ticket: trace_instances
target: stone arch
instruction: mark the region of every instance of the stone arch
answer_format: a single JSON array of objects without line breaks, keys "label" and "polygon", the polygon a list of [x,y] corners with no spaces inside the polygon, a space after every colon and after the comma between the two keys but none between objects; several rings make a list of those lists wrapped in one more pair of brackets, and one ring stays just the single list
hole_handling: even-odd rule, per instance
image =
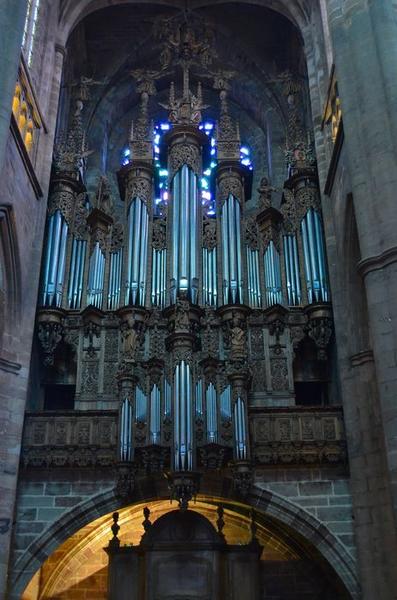
[{"label": "stone arch", "polygon": [[[310,556],[317,557],[317,562],[327,565],[345,591],[346,596],[356,600],[360,598],[359,584],[356,575],[355,561],[343,545],[327,527],[311,514],[277,494],[253,486],[248,497],[243,500],[235,495],[231,480],[227,478],[215,477],[203,481],[199,498],[206,498],[209,503],[217,504],[222,503],[226,508],[230,506],[238,507],[240,514],[245,515],[254,508],[258,519],[265,519],[280,535],[305,545]],[[123,507],[140,502],[150,502],[169,499],[169,494],[164,477],[157,476],[138,480],[134,492],[128,500],[123,501],[111,490],[100,493],[73,508],[50,526],[29,546],[16,564],[11,575],[10,588],[10,600],[16,600],[20,598],[23,591],[36,572],[57,547],[80,529],[94,520]]]},{"label": "stone arch", "polygon": [[[69,35],[73,29],[84,17],[93,12],[109,6],[128,4],[136,4],[138,0],[83,0],[77,4],[71,0],[67,0],[62,7],[59,21],[58,40],[60,44],[65,45]],[[216,0],[216,4],[232,3],[241,2],[269,8],[279,13],[287,18],[302,31],[310,21],[310,12],[305,5],[304,0],[299,0],[293,3],[286,0]],[[140,0],[140,3],[148,3],[155,4],[166,7],[183,8],[184,2],[177,0]],[[192,3],[192,8],[196,9],[215,4],[207,0],[194,0]]]}]

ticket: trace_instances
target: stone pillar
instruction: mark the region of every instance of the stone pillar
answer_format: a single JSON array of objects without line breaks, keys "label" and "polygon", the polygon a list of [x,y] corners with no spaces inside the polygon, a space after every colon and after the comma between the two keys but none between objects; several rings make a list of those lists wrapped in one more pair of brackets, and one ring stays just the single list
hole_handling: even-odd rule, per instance
[{"label": "stone pillar", "polygon": [[20,58],[20,52],[27,7],[27,0],[3,0],[0,4],[0,28],[1,32],[0,43],[0,171],[3,164],[6,141],[8,137],[11,114],[12,101]]},{"label": "stone pillar", "polygon": [[[386,599],[395,598],[396,575],[393,563],[396,551],[397,483],[397,380],[396,376],[397,358],[397,219],[395,193],[397,185],[397,152],[395,112],[397,103],[397,26],[395,11],[390,0],[330,0],[327,4],[330,28],[333,41],[335,66],[342,107],[342,113],[356,219],[362,260],[358,266],[364,281],[368,307],[369,322],[375,366],[373,377],[376,387],[370,398],[361,396],[358,414],[371,422],[372,438],[365,436],[361,468],[365,473],[368,489],[355,489],[353,476],[354,510],[361,571],[368,574],[362,577],[364,599],[380,596]],[[360,539],[360,529],[372,525],[372,539],[366,539],[365,546]],[[369,452],[378,428],[383,439],[377,452]],[[379,427],[370,417],[379,414]],[[385,457],[385,461],[379,460],[379,454]]]}]

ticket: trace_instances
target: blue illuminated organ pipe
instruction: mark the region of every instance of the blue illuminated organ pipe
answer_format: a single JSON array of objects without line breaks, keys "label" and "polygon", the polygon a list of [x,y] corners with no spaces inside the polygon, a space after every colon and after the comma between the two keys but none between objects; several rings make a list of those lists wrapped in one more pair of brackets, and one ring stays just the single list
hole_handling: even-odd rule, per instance
[{"label": "blue illuminated organ pipe", "polygon": [[125,305],[139,305],[143,306],[145,304],[146,282],[147,260],[147,252],[148,234],[149,218],[146,205],[138,196],[132,200],[128,210],[128,240],[127,263],[127,277],[126,286]]},{"label": "blue illuminated organ pipe", "polygon": [[146,395],[141,388],[137,385],[135,392],[135,421],[142,423],[146,422],[147,416],[147,410],[148,400]]},{"label": "blue illuminated organ pipe", "polygon": [[199,203],[198,194],[198,177],[191,168],[184,164],[175,174],[172,181],[172,248],[171,271],[171,303],[175,303],[179,294],[187,295],[192,303],[197,303],[198,293],[198,254],[197,250],[198,236]]},{"label": "blue illuminated organ pipe", "polygon": [[204,305],[213,306],[217,306],[217,256],[216,247],[211,249],[204,247],[202,253],[203,288],[203,298],[202,300]]},{"label": "blue illuminated organ pipe", "polygon": [[225,421],[230,421],[232,416],[231,411],[231,386],[229,385],[224,389],[220,395],[220,411],[221,419]]},{"label": "blue illuminated organ pipe", "polygon": [[283,243],[284,259],[286,279],[287,295],[288,304],[293,306],[300,305],[302,300],[300,277],[299,260],[296,236],[294,235],[283,235]]},{"label": "blue illuminated organ pipe", "polygon": [[155,384],[152,388],[150,395],[150,442],[153,444],[159,444],[161,440],[161,395],[159,387]]},{"label": "blue illuminated organ pipe", "polygon": [[207,440],[210,443],[217,443],[218,439],[218,430],[217,407],[217,397],[216,390],[213,384],[211,382],[207,387],[205,396],[206,400],[206,418]]},{"label": "blue illuminated organ pipe", "polygon": [[224,304],[235,303],[243,303],[242,268],[241,245],[241,233],[240,229],[241,217],[241,210],[239,201],[230,193],[228,197],[224,202],[221,210],[222,233],[222,255],[224,286],[223,287],[223,298]]},{"label": "blue illuminated organ pipe", "polygon": [[193,469],[193,434],[192,411],[193,402],[192,385],[192,378],[190,366],[186,361],[182,360],[175,366],[174,375],[173,397],[174,415],[174,467],[175,471],[188,471]]},{"label": "blue illuminated organ pipe", "polygon": [[235,443],[235,451],[237,460],[247,460],[247,431],[246,422],[245,405],[243,400],[239,396],[234,405],[234,421]]},{"label": "blue illuminated organ pipe", "polygon": [[277,304],[282,304],[282,292],[281,273],[279,253],[273,241],[271,239],[264,254],[264,267],[265,281],[266,303],[267,306],[271,306]]},{"label": "blue illuminated organ pipe", "polygon": [[247,246],[246,250],[247,254],[247,263],[248,285],[248,297],[249,305],[253,308],[260,308],[262,303],[261,291],[260,287],[259,264],[259,251],[248,246]]},{"label": "blue illuminated organ pipe", "polygon": [[134,453],[133,442],[133,408],[131,403],[128,398],[124,398],[121,405],[120,418],[120,430],[119,441],[120,461],[132,461]]},{"label": "blue illuminated organ pipe", "polygon": [[74,238],[72,244],[68,288],[68,309],[80,309],[81,307],[83,288],[85,263],[87,248],[87,242],[86,240]]},{"label": "blue illuminated organ pipe", "polygon": [[301,222],[301,230],[305,269],[307,291],[309,304],[316,302],[328,302],[330,298],[325,253],[323,233],[321,220],[319,214],[312,208],[310,208]]},{"label": "blue illuminated organ pipe", "polygon": [[201,379],[199,379],[196,384],[196,391],[195,412],[197,417],[202,418],[204,414],[203,393],[203,384]]},{"label": "blue illuminated organ pipe", "polygon": [[166,419],[170,418],[171,414],[172,394],[171,386],[170,384],[164,376],[163,380],[164,400],[164,418]]},{"label": "blue illuminated organ pipe", "polygon": [[48,219],[48,229],[45,253],[42,301],[42,306],[55,306],[60,307],[62,303],[63,290],[65,270],[66,252],[68,233],[68,226],[66,221],[60,210],[56,210]]},{"label": "blue illuminated organ pipe", "polygon": [[110,253],[110,270],[109,274],[108,297],[108,304],[107,306],[108,310],[115,310],[119,308],[120,302],[121,290],[122,268],[122,264],[123,250],[121,247],[118,251]]},{"label": "blue illuminated organ pipe", "polygon": [[88,287],[87,292],[87,305],[92,305],[100,309],[102,308],[104,284],[105,266],[105,256],[97,240],[94,245],[89,261]]},{"label": "blue illuminated organ pipe", "polygon": [[161,249],[152,248],[152,277],[151,300],[153,306],[164,308],[166,300],[166,291],[167,287],[166,282],[166,262],[167,252],[165,248]]}]

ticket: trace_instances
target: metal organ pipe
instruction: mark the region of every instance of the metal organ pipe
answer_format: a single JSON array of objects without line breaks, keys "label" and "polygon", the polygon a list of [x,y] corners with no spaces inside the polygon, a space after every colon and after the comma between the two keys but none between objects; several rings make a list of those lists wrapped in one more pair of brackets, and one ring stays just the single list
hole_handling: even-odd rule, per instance
[{"label": "metal organ pipe", "polygon": [[160,418],[161,409],[160,398],[160,390],[157,385],[154,385],[151,391],[150,398],[150,439],[151,443],[155,444],[159,444],[161,435]]},{"label": "metal organ pipe", "polygon": [[87,304],[92,305],[100,309],[102,308],[104,283],[105,263],[105,256],[100,247],[99,242],[96,242],[93,249],[89,262],[88,290],[87,297]]},{"label": "metal organ pipe", "polygon": [[297,305],[301,304],[302,297],[301,295],[300,274],[298,253],[296,237],[295,235],[285,235],[283,238],[283,244],[285,268],[287,285],[287,297],[289,305]]},{"label": "metal organ pipe", "polygon": [[222,206],[222,239],[223,261],[224,289],[224,304],[233,303],[243,303],[242,278],[241,236],[240,229],[241,211],[239,202],[231,193]]},{"label": "metal organ pipe", "polygon": [[192,390],[192,383],[191,370],[189,364],[182,360],[176,365],[174,373],[174,465],[175,471],[183,471],[192,470],[193,466],[192,403],[193,405]]},{"label": "metal organ pipe", "polygon": [[172,246],[171,279],[172,283],[171,294],[171,302],[175,303],[177,295],[181,292],[187,295],[193,303],[197,303],[198,295],[198,252],[197,254],[199,205],[198,198],[198,177],[189,166],[183,165],[174,176],[172,183]]},{"label": "metal organ pipe", "polygon": [[308,303],[319,302],[325,302],[329,301],[329,290],[322,225],[319,214],[311,208],[310,208],[301,222],[301,231],[304,255],[305,270],[308,298]]},{"label": "metal organ pipe", "polygon": [[217,396],[216,391],[214,386],[211,382],[206,390],[206,417],[207,439],[209,443],[217,443],[218,437],[217,410]]},{"label": "metal organ pipe", "polygon": [[120,434],[119,443],[120,457],[121,461],[131,461],[133,458],[133,408],[128,398],[125,398],[122,403],[121,407],[120,422]]},{"label": "metal organ pipe", "polygon": [[164,308],[166,295],[166,249],[152,249],[152,286],[151,297],[152,305]]},{"label": "metal organ pipe", "polygon": [[[271,306],[275,304],[282,304],[282,293],[281,274],[279,253],[272,240],[271,240],[264,254],[265,276],[266,300],[266,305]],[[290,278],[290,274],[287,275],[287,288]]]},{"label": "metal organ pipe", "polygon": [[171,386],[168,381],[164,378],[163,380],[164,398],[164,417],[168,419],[171,415],[171,409],[172,397]]},{"label": "metal organ pipe", "polygon": [[203,248],[203,305],[216,306],[217,304],[217,287],[216,258],[216,247],[210,250],[207,248]]},{"label": "metal organ pipe", "polygon": [[128,210],[128,242],[127,275],[125,305],[139,305],[143,306],[145,303],[146,281],[147,255],[147,247],[149,218],[147,209],[145,203],[138,197],[132,200]]},{"label": "metal organ pipe", "polygon": [[120,302],[121,286],[122,262],[122,248],[115,252],[110,253],[110,272],[109,276],[108,299],[108,310],[116,310],[119,306]]},{"label": "metal organ pipe", "polygon": [[220,396],[220,408],[221,418],[224,420],[230,420],[232,415],[231,414],[231,387],[229,384],[223,391]]},{"label": "metal organ pipe", "polygon": [[141,388],[137,387],[135,397],[135,418],[136,422],[142,423],[146,421],[147,413],[147,397],[144,393]]},{"label": "metal organ pipe", "polygon": [[68,307],[71,309],[77,309],[81,308],[85,262],[87,246],[87,242],[88,241],[74,238],[72,245],[72,253],[71,257],[68,290]]},{"label": "metal organ pipe", "polygon": [[68,226],[60,210],[56,210],[54,214],[49,217],[46,246],[42,301],[43,306],[61,306],[62,302],[66,254],[66,248],[68,233]]},{"label": "metal organ pipe", "polygon": [[248,287],[249,305],[253,308],[260,308],[262,300],[261,296],[259,276],[259,251],[251,248],[247,246],[247,261],[248,283]]},{"label": "metal organ pipe", "polygon": [[234,420],[235,440],[235,444],[236,458],[239,460],[247,460],[247,433],[246,428],[245,405],[243,400],[239,397],[238,397],[235,403],[234,408]]}]

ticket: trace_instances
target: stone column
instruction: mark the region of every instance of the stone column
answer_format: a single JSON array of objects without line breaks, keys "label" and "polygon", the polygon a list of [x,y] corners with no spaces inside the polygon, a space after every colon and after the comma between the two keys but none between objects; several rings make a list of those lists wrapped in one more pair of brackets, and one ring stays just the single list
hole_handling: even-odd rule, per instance
[{"label": "stone column", "polygon": [[[379,453],[369,453],[371,438],[366,438],[368,447],[362,448],[366,458],[361,464],[370,488],[353,491],[357,538],[366,523],[378,524],[378,535],[365,543],[371,548],[370,553],[362,551],[362,545],[358,539],[361,570],[372,574],[362,578],[364,599],[380,596],[386,599],[395,598],[396,580],[393,563],[396,550],[397,486],[397,306],[397,222],[396,199],[397,175],[397,146],[395,114],[397,103],[397,26],[395,10],[389,0],[330,0],[327,5],[342,112],[353,197],[362,260],[358,266],[365,284],[370,329],[375,366],[373,377],[377,388],[370,398],[372,405],[363,395],[359,411],[363,418],[371,419],[371,415],[377,414],[377,393],[379,397],[379,424],[384,440],[385,450],[379,449],[385,456],[386,482],[380,485],[383,467],[379,463]],[[384,525],[389,515],[388,506],[393,508],[386,532]],[[376,421],[372,423],[374,437],[378,427]]]},{"label": "stone column", "polygon": [[20,58],[20,52],[27,7],[27,0],[3,0],[0,4],[0,29],[1,33],[0,40],[0,171],[3,164],[6,141],[8,137],[11,114],[12,101]]}]

